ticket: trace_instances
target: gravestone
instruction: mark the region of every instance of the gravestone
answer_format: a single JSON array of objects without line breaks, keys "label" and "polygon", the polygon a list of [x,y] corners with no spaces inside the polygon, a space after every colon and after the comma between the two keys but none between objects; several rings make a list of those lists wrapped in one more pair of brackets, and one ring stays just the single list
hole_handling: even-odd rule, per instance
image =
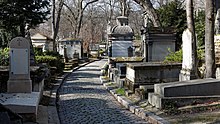
[{"label": "gravestone", "polygon": [[192,32],[188,29],[187,29],[183,32],[182,39],[183,43],[182,46],[183,54],[182,69],[179,76],[179,80],[182,81],[194,79],[196,78],[195,73],[195,67],[194,67],[195,65],[193,59],[193,37]]},{"label": "gravestone", "polygon": [[7,92],[10,93],[31,93],[32,91],[32,82],[30,78],[30,45],[27,39],[25,38],[19,37],[17,37],[13,39],[12,40],[10,43],[10,56],[9,63],[10,61],[9,70],[9,79],[7,85]]}]

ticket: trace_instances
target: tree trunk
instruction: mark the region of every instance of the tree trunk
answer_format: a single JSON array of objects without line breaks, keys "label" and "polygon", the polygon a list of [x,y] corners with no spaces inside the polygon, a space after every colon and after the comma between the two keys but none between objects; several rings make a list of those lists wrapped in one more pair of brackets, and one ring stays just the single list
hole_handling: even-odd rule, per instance
[{"label": "tree trunk", "polygon": [[187,23],[187,28],[191,31],[193,39],[191,40],[193,40],[192,45],[192,62],[193,60],[192,65],[193,63],[192,68],[193,66],[192,70],[192,74],[193,72],[196,76],[197,74],[197,48],[196,43],[195,28],[194,16],[193,13],[194,13],[193,6],[193,0],[187,0],[186,3],[186,7]]},{"label": "tree trunk", "polygon": [[57,13],[57,17],[55,13],[56,9],[55,0],[52,0],[52,32],[53,46],[53,51],[56,52],[57,52],[57,49],[56,40],[59,30],[59,25],[61,13],[64,3],[63,3],[64,1],[63,0],[59,0],[58,10]]},{"label": "tree trunk", "polygon": [[153,7],[153,6],[150,0],[134,0],[134,1],[144,8],[145,12],[148,14],[149,18],[153,23],[154,26],[157,27],[161,27],[161,24],[157,14],[154,8]]},{"label": "tree trunk", "polygon": [[214,0],[206,0],[205,13],[206,13],[205,24],[205,60],[206,70],[205,77],[208,78],[214,78],[215,76],[215,59],[214,42]]},{"label": "tree trunk", "polygon": [[51,26],[52,24],[51,28],[52,26],[52,32],[51,36],[53,40],[53,50],[55,53],[56,49],[56,39],[54,39],[54,36],[55,32],[54,34],[55,30],[55,8],[56,10],[55,0],[52,0],[52,19]]}]

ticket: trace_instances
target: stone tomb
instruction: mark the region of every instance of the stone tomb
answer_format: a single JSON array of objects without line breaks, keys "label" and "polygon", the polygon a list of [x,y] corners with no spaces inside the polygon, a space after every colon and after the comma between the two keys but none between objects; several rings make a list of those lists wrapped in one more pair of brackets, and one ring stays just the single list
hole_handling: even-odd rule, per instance
[{"label": "stone tomb", "polygon": [[157,83],[171,82],[178,81],[179,79],[179,74],[181,67],[181,63],[171,63],[153,62],[145,62],[143,63],[133,63],[127,64],[125,84],[128,88],[130,90],[135,91],[135,88],[139,88],[140,85],[146,85],[144,86],[150,85],[152,86]]},{"label": "stone tomb", "polygon": [[[149,103],[158,108],[162,108],[167,105],[166,104],[165,102],[168,100],[173,100],[177,101],[179,99],[194,99],[199,98],[218,97],[219,99],[220,93],[220,80],[218,79],[214,79],[208,78],[210,79],[200,79],[192,80],[177,82],[168,83],[160,84],[155,84],[154,87],[154,93],[149,93],[148,96],[149,96],[148,99]],[[186,100],[183,101],[186,102]]]},{"label": "stone tomb", "polygon": [[132,57],[133,55],[133,48],[132,50],[133,38],[134,34],[132,29],[131,28],[128,24],[128,18],[124,16],[121,16],[117,17],[117,25],[112,28],[110,34],[108,34],[109,50],[109,56],[112,57]]},{"label": "stone tomb", "polygon": [[30,45],[27,39],[26,39],[22,37],[15,37],[10,43],[10,61],[9,78],[7,86],[7,93],[1,93],[0,96],[0,103],[10,109],[14,112],[19,114],[24,115],[25,119],[36,121],[37,111],[40,98],[40,92],[32,92],[32,82],[30,78]]},{"label": "stone tomb", "polygon": [[143,48],[143,54],[145,58],[145,61],[149,62],[153,62],[164,61],[166,56],[171,53],[170,52],[170,51],[175,52],[176,46],[176,33],[175,33],[173,28],[166,29],[164,30],[159,29],[161,28],[156,27],[152,27],[150,28],[146,28],[142,30],[142,36],[143,44],[142,42]]},{"label": "stone tomb", "polygon": [[123,87],[124,86],[124,82],[126,75],[126,64],[129,63],[133,63],[142,62],[143,60],[143,58],[141,57],[112,57],[108,60],[110,61],[109,64],[110,62],[109,67],[110,67],[109,70],[109,76],[111,80],[117,83],[119,87]]}]

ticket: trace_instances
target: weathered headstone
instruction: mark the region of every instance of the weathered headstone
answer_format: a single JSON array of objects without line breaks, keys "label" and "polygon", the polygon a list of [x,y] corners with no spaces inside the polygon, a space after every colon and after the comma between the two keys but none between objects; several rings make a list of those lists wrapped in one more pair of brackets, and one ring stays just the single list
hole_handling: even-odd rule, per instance
[{"label": "weathered headstone", "polygon": [[12,40],[10,43],[10,61],[9,59],[10,65],[9,78],[7,86],[7,92],[12,93],[31,93],[32,91],[32,82],[30,78],[30,45],[27,39],[22,37],[17,37],[13,39]]},{"label": "weathered headstone", "polygon": [[189,29],[187,29],[183,32],[182,39],[183,43],[182,46],[183,54],[182,69],[179,76],[179,80],[181,81],[194,79],[196,78],[195,73],[193,58],[193,36]]}]

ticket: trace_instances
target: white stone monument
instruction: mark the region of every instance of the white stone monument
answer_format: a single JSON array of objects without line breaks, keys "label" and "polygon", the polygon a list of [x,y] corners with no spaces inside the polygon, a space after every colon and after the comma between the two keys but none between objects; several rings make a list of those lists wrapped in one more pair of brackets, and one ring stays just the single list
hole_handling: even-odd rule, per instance
[{"label": "white stone monument", "polygon": [[32,82],[30,78],[30,45],[27,39],[26,39],[22,37],[17,37],[11,40],[9,47],[10,47],[10,58],[9,60],[10,64],[9,69],[9,79],[7,85],[7,92],[10,93],[31,93],[32,91]]},{"label": "white stone monument", "polygon": [[182,69],[179,76],[179,80],[182,81],[189,80],[197,78],[196,77],[195,72],[196,74],[195,67],[194,68],[195,64],[195,63],[193,59],[194,52],[193,51],[194,47],[193,49],[193,37],[192,32],[188,29],[187,29],[183,32],[182,39],[183,43],[182,46],[183,54]]}]

